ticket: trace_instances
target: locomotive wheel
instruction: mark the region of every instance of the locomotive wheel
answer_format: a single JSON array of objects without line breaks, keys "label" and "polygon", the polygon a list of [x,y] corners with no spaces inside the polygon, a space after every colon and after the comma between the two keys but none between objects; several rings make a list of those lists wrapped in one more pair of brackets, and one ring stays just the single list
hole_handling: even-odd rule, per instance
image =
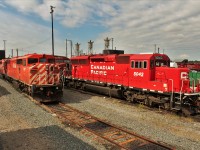
[{"label": "locomotive wheel", "polygon": [[163,105],[165,110],[170,110],[170,104],[168,103],[164,103]]},{"label": "locomotive wheel", "polygon": [[154,106],[154,102],[152,100],[148,99],[147,100],[147,106],[152,107]]},{"label": "locomotive wheel", "polygon": [[182,113],[185,117],[190,116],[197,114],[197,109],[190,107],[192,108],[184,108],[183,106],[182,111]]},{"label": "locomotive wheel", "polygon": [[122,95],[125,99],[126,101],[131,102],[132,102],[132,98],[133,100],[132,95],[129,91],[124,90],[122,93]]},{"label": "locomotive wheel", "polygon": [[149,102],[148,98],[147,97],[144,101],[144,104],[148,106]]},{"label": "locomotive wheel", "polygon": [[148,106],[151,107],[153,106],[153,102],[150,100],[148,100]]},{"label": "locomotive wheel", "polygon": [[181,110],[183,116],[187,117],[191,115],[191,113],[189,109],[187,108],[182,108],[182,112]]},{"label": "locomotive wheel", "polygon": [[128,94],[126,98],[126,99],[128,102],[132,102],[132,96]]}]

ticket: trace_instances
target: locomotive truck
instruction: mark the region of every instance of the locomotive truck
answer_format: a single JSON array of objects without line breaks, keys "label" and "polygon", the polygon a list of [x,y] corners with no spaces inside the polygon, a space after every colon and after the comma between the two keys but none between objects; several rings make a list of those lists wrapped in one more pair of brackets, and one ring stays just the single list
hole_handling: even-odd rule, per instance
[{"label": "locomotive truck", "polygon": [[158,106],[168,110],[180,111],[186,114],[194,114],[199,111],[200,101],[199,97],[200,95],[200,86],[190,87],[190,81],[188,77],[189,73],[189,68],[170,68],[170,61],[169,57],[165,54],[156,53],[146,54],[124,54],[124,51],[120,50],[104,50],[103,54],[88,55],[76,56],[71,58],[72,72],[71,76],[66,76],[66,85],[70,86],[74,86],[76,88],[87,89],[99,91],[107,90],[107,94],[122,97],[131,102],[137,102],[142,103],[151,107],[154,106]]}]

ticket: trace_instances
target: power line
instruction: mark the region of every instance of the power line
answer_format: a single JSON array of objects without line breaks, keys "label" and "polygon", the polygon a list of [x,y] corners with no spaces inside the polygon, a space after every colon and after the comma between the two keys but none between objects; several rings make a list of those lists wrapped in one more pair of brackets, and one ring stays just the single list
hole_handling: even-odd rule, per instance
[{"label": "power line", "polygon": [[46,39],[38,42],[33,45],[27,46],[29,47],[21,48],[19,49],[25,49],[32,48],[36,46],[44,43],[50,39],[52,37],[49,37]]}]

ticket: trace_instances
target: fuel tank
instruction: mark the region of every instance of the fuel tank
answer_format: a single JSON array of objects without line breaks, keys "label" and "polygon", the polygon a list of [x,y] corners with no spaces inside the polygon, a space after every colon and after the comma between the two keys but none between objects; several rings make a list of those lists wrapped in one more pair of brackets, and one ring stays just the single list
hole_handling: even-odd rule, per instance
[{"label": "fuel tank", "polygon": [[96,85],[86,84],[85,87],[86,90],[92,92],[98,93],[99,94],[106,95],[112,97],[123,99],[122,92],[122,90],[120,89],[116,89],[114,88],[112,89],[108,87],[98,86]]}]

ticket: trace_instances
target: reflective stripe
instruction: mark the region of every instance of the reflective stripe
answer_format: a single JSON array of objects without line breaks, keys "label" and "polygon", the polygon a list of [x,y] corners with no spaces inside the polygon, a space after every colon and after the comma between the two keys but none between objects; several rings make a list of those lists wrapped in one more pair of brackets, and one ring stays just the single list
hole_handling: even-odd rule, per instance
[{"label": "reflective stripe", "polygon": [[[60,73],[57,69],[55,74],[55,68],[58,68],[58,66],[54,64],[37,64],[35,65],[31,67],[30,66],[30,70],[35,67],[36,69],[37,67],[37,71],[32,73],[30,73],[30,84],[42,85],[49,84],[58,84],[59,82],[60,77]],[[48,67],[48,72],[46,69],[47,65]]]}]

